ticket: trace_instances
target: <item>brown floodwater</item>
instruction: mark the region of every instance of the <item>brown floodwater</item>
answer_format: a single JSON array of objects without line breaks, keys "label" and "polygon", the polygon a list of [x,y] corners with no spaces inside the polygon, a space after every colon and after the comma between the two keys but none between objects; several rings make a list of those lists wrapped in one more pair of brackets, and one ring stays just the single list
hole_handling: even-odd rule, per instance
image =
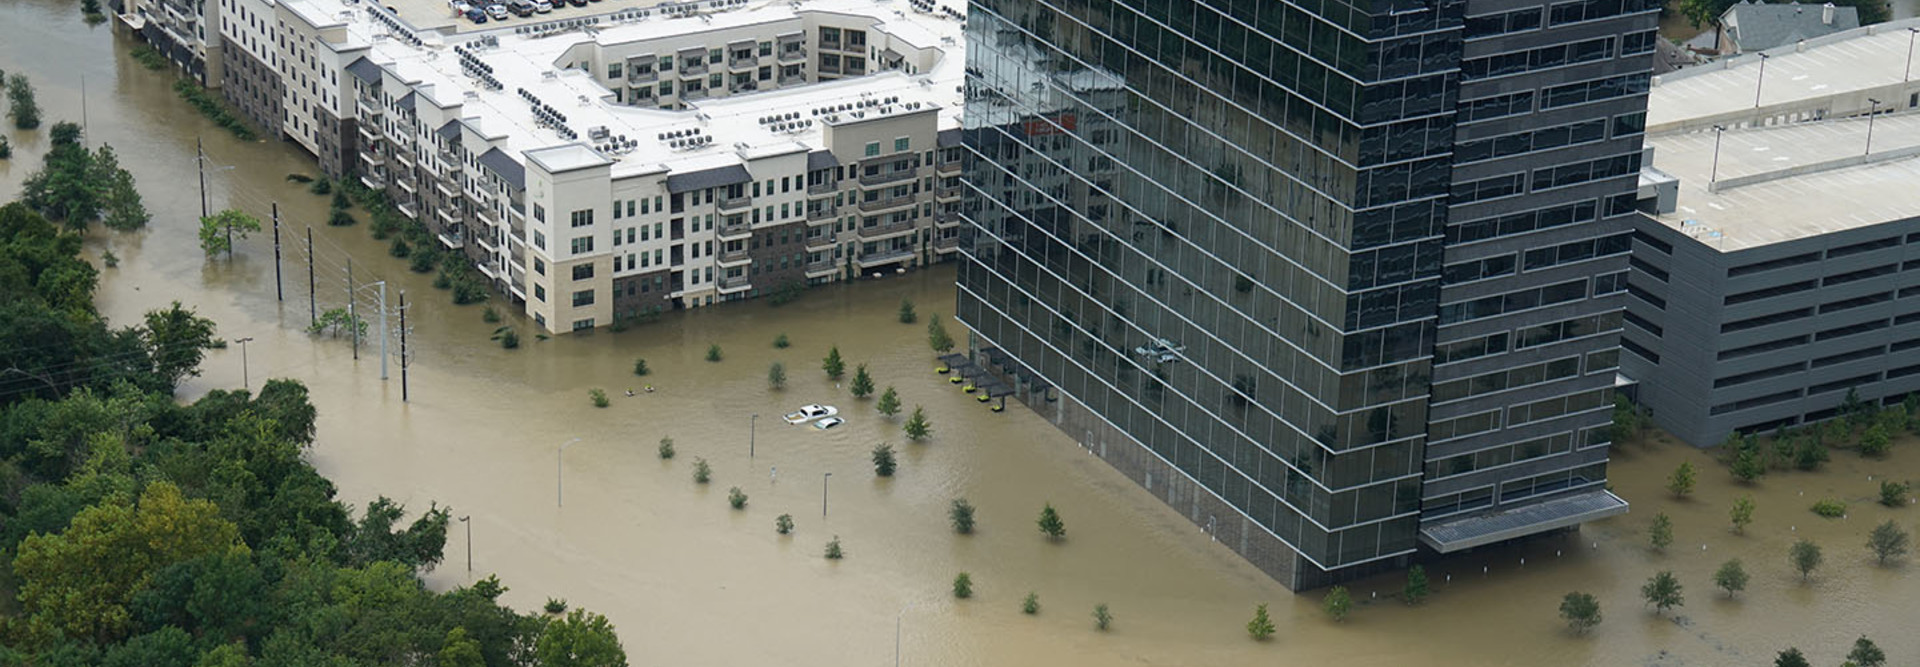
[{"label": "brown floodwater", "polygon": [[[1293,596],[1016,403],[996,415],[934,373],[922,327],[893,320],[900,298],[914,298],[922,315],[952,312],[952,268],[814,290],[782,309],[758,301],[671,315],[652,325],[498,348],[477,307],[456,307],[357,228],[315,227],[321,306],[344,304],[346,259],[362,281],[385,279],[411,298],[411,402],[401,403],[398,366],[384,382],[372,344],[355,360],[347,342],[306,335],[304,225],[323,216],[326,201],[283,179],[313,163],[288,143],[238,143],[173,97],[167,77],[138,68],[106,27],[87,28],[66,0],[0,1],[0,69],[33,76],[48,120],[79,118],[84,74],[90,140],[111,143],[137,177],[156,220],[140,234],[93,233],[88,252],[112,249],[122,264],[103,271],[100,307],[118,323],[177,298],[218,322],[225,338],[253,337],[246,371],[255,387],[268,376],[298,378],[311,387],[322,418],[312,460],[356,504],[383,493],[418,509],[438,501],[471,518],[473,574],[466,569],[466,534],[455,524],[444,564],[427,578],[441,589],[497,572],[511,589],[504,601],[527,611],[554,596],[610,616],[637,665],[885,665],[899,624],[903,665],[1154,664],[1712,665],[1769,663],[1773,652],[1797,644],[1820,664],[1837,664],[1854,636],[1869,634],[1900,664],[1920,662],[1920,634],[1909,631],[1920,590],[1911,565],[1876,567],[1863,546],[1868,527],[1889,517],[1913,527],[1920,509],[1874,506],[1872,474],[1920,478],[1920,448],[1908,442],[1884,463],[1838,452],[1826,473],[1780,473],[1741,489],[1703,453],[1669,443],[1620,446],[1611,476],[1635,512],[1570,533],[1430,564],[1436,594],[1419,608],[1386,599],[1401,583],[1391,575],[1351,585],[1360,606],[1344,625],[1319,614],[1319,594]],[[286,224],[286,303],[276,302],[270,234],[245,240],[235,261],[205,261],[195,243],[198,190],[191,164],[195,136],[204,138],[211,165],[211,203],[263,213],[278,200]],[[927,444],[906,444],[898,427],[823,377],[818,362],[831,344],[930,415],[936,434]],[[11,199],[45,150],[45,132],[8,131],[17,153],[0,167],[0,198]],[[1560,596],[1575,589],[1598,595],[1607,620],[1587,638],[1568,635],[1555,613]],[[1638,585],[1657,570],[1673,569],[1688,589],[1686,606],[1659,617],[1638,602]],[[213,351],[181,397],[242,383],[241,350]],[[831,432],[784,425],[779,415],[812,401],[837,405],[849,423]],[[1827,564],[1805,585],[1787,568],[1786,545],[1802,535],[1826,545]],[[1729,556],[1746,559],[1752,588],[1732,602],[1710,589],[1710,571]],[[1700,490],[1683,502],[1660,490],[1665,474],[1684,459],[1702,467]],[[964,495],[978,507],[979,534],[953,536],[944,517],[950,500]],[[1656,510],[1672,514],[1678,543],[1662,554],[1645,547],[1645,524]],[[1743,493],[1757,498],[1758,520],[1743,537],[1726,530],[1726,505]],[[1271,602],[1278,635],[1262,645],[1248,639],[1243,627],[1257,602]],[[873,476],[867,451],[884,440],[901,450],[901,471],[891,480]],[[1063,512],[1069,539],[1045,542],[1031,523],[1048,501]],[[1846,519],[1818,519],[1806,507],[1825,495],[1846,498],[1854,509]],[[971,572],[977,596],[954,601],[949,584],[957,571]],[[1104,601],[1116,617],[1110,632],[1094,631],[1089,611]],[[765,377],[772,361],[787,364],[788,387],[769,391]],[[689,470],[696,456],[713,463],[713,483],[694,485]],[[819,557],[825,541],[838,534],[849,555],[837,563]],[[661,436],[675,439],[680,457],[664,463],[654,453]],[[743,512],[726,506],[727,489],[737,485],[751,497]],[[599,386],[613,396],[611,408],[592,408],[586,391]],[[563,454],[564,507],[555,478],[558,447],[579,437]],[[1017,610],[1028,590],[1044,605],[1035,618]],[[797,533],[778,537],[773,520],[792,513]],[[633,358],[646,357],[653,375],[631,376]],[[723,346],[724,362],[702,360],[709,342]],[[775,350],[769,342],[784,332],[794,346]],[[625,397],[650,382],[658,391]]]}]

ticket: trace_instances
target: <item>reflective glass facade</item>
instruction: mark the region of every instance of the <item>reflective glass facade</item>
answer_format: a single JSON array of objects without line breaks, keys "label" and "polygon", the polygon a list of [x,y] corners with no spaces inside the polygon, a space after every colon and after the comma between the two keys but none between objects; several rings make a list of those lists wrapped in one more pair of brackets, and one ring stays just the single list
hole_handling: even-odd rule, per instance
[{"label": "reflective glass facade", "polygon": [[[1608,252],[1633,191],[1650,56],[1622,51],[1628,37],[1653,28],[1654,14],[1632,5],[1580,2],[1577,22],[1549,26],[1561,5],[1534,5],[1536,28],[1503,17],[1495,34],[1468,0],[1377,2],[1228,0],[974,0],[968,14],[965,198],[958,316],[977,333],[975,347],[1002,350],[1028,382],[1058,391],[1300,557],[1280,578],[1291,587],[1310,586],[1414,553],[1421,523],[1604,483],[1604,409],[1612,384],[1625,256]],[[1493,230],[1470,240],[1462,228],[1485,219]],[[1606,86],[1592,82],[1634,72],[1643,77]],[[1471,123],[1463,99],[1481,101]]]}]

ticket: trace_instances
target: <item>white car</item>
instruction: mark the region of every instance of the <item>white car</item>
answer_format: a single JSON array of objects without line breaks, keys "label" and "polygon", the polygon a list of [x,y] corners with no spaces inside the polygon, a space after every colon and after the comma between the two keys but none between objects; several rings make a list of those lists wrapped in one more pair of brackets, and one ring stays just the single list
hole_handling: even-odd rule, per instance
[{"label": "white car", "polygon": [[533,5],[537,13],[550,13],[553,8],[552,4],[547,0],[534,0]]},{"label": "white car", "polygon": [[817,404],[810,404],[801,407],[796,411],[785,415],[785,420],[790,424],[800,424],[817,419],[837,415],[837,407]]},{"label": "white car", "polygon": [[508,19],[510,15],[506,6],[502,4],[491,4],[486,7],[486,11],[489,17],[496,21],[502,21]]},{"label": "white car", "polygon": [[831,429],[845,423],[844,419],[836,417],[828,417],[819,421],[814,424],[815,428],[822,430],[826,430]]}]

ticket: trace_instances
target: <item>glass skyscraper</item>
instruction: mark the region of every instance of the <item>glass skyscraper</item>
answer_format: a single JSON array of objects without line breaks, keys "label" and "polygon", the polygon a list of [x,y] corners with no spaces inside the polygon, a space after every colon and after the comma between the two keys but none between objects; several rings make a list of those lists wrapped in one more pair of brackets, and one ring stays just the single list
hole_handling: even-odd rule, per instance
[{"label": "glass skyscraper", "polygon": [[1628,243],[1658,5],[1648,0],[1579,0],[1541,5],[1489,0],[1384,0],[1352,6],[1338,0],[972,0],[967,17],[966,183],[958,316],[974,331],[973,358],[1019,387],[1025,400],[1146,489],[1295,590],[1402,564],[1422,550],[1446,552],[1569,527],[1626,509],[1604,486]]}]

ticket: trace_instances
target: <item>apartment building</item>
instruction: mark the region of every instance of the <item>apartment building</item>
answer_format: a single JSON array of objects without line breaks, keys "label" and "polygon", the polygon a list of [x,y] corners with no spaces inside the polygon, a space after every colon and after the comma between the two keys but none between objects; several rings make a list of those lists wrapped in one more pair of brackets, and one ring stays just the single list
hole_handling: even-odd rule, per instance
[{"label": "apartment building", "polygon": [[189,76],[204,85],[218,85],[222,76],[220,69],[225,57],[220,33],[225,5],[219,0],[111,0],[108,4],[116,14],[118,21],[141,38]]},{"label": "apartment building", "polygon": [[[976,332],[970,352],[1067,433],[1289,588],[1310,588],[1444,553],[1572,527],[1628,509],[1605,488],[1607,408],[1615,391],[1626,250],[1580,254],[1577,247],[1622,243],[1632,216],[1657,5],[1637,2],[1391,2],[1360,6],[1337,4],[977,0],[969,5],[965,197],[958,317]],[[1521,252],[1564,247],[1570,251],[1522,269]]]},{"label": "apartment building", "polygon": [[1753,433],[1835,417],[1850,392],[1866,402],[1897,403],[1920,388],[1920,187],[1920,84],[1906,67],[1909,39],[1920,20],[1908,20],[1849,31],[1726,61],[1720,66],[1681,71],[1654,79],[1648,118],[1652,166],[1642,178],[1642,209],[1635,226],[1622,367],[1636,382],[1637,398],[1661,427],[1697,447],[1717,444],[1732,432]]},{"label": "apartment building", "polygon": [[800,6],[752,7],[729,1],[622,9],[487,30],[417,29],[379,5],[331,0],[280,0],[279,51],[287,134],[317,156],[328,174],[354,174],[367,186],[382,190],[403,214],[426,225],[550,332],[583,331],[652,310],[703,306],[768,294],[778,289],[906,270],[953,256],[959,233],[960,16],[955,12],[862,0],[821,0]]},{"label": "apartment building", "polygon": [[254,126],[276,134],[283,121],[286,92],[282,83],[276,37],[280,32],[276,6],[274,0],[215,0],[220,11],[218,21],[222,47],[219,51],[220,64],[217,85],[224,99],[236,109]]}]

